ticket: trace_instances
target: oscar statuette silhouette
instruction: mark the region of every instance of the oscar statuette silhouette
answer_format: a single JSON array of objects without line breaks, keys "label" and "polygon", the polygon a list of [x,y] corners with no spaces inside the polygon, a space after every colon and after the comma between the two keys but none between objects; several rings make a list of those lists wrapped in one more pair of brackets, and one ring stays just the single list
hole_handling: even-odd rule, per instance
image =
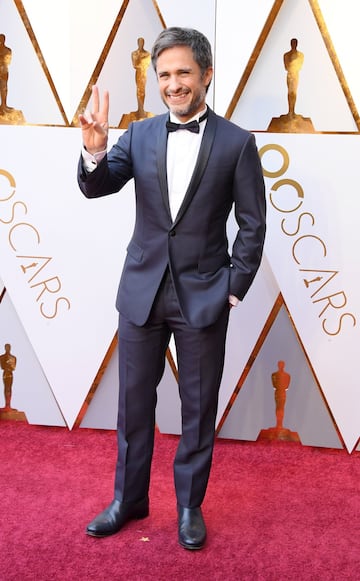
[{"label": "oscar statuette silhouette", "polygon": [[25,123],[25,119],[22,112],[11,107],[7,104],[8,94],[9,67],[12,59],[12,50],[5,44],[6,38],[4,34],[0,34],[0,124],[9,124],[20,125]]},{"label": "oscar statuette silhouette", "polygon": [[145,92],[147,76],[147,72],[151,61],[151,54],[144,47],[144,38],[140,37],[137,41],[139,47],[131,53],[131,58],[133,67],[135,70],[135,78],[137,102],[138,107],[137,110],[123,115],[118,128],[126,129],[131,121],[139,121],[146,118],[154,116],[154,113],[146,112],[144,108],[145,98]]},{"label": "oscar statuette silhouette", "polygon": [[304,59],[304,54],[297,49],[298,41],[295,37],[290,41],[291,49],[283,55],[284,66],[287,73],[286,80],[287,84],[288,113],[272,119],[267,129],[268,132],[307,133],[314,133],[315,131],[311,119],[298,114],[295,111],[299,81],[300,71],[303,65]]},{"label": "oscar statuette silhouette", "polygon": [[0,357],[0,366],[3,371],[2,380],[3,378],[4,392],[5,406],[0,409],[0,420],[5,419],[10,420],[27,421],[24,412],[19,411],[11,406],[13,379],[13,374],[16,367],[17,359],[11,352],[11,345],[7,342],[4,347],[5,351]]},{"label": "oscar statuette silhouette", "polygon": [[296,442],[300,442],[300,439],[297,433],[285,428],[283,425],[285,411],[286,397],[287,392],[290,383],[291,377],[285,370],[285,365],[284,361],[278,361],[278,370],[272,374],[272,383],[274,390],[275,406],[276,422],[276,426],[261,430],[257,439],[258,440],[283,440]]}]

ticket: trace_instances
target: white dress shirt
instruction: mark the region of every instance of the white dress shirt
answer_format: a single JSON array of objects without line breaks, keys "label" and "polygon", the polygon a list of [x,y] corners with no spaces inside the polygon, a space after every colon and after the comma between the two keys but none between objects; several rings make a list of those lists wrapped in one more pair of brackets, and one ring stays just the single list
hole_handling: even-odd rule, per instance
[{"label": "white dress shirt", "polygon": [[[183,200],[192,176],[198,156],[201,143],[206,124],[206,119],[200,123],[200,128],[199,133],[195,133],[185,130],[179,130],[168,133],[167,156],[167,175],[168,181],[169,201],[172,219],[174,221]],[[197,120],[206,112],[206,108],[186,122]],[[170,112],[170,120],[176,123],[181,124],[178,119]]]}]

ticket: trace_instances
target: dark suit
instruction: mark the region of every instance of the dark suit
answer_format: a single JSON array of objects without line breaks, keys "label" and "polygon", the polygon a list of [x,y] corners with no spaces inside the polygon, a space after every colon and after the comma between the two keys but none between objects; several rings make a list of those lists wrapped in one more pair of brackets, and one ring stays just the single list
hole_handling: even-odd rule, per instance
[{"label": "dark suit", "polygon": [[[223,365],[225,338],[229,311],[228,298],[230,294],[242,299],[250,287],[261,260],[265,231],[265,202],[263,177],[254,137],[249,133],[210,111],[194,172],[178,214],[173,222],[170,212],[167,184],[166,155],[167,143],[166,114],[132,124],[93,173],[87,175],[79,164],[79,186],[88,198],[103,196],[117,191],[131,178],[135,178],[136,200],[136,220],[120,282],[116,304],[120,314],[119,331],[120,378],[119,425],[119,453],[115,489],[118,500],[135,501],[147,494],[152,451],[156,387],[163,373],[166,348],[172,331],[177,345],[180,396],[182,401],[183,430],[175,461],[175,480],[178,502],[184,506],[200,506],[204,496],[211,462],[218,393]],[[230,256],[228,250],[226,222],[233,205],[239,229]]]}]

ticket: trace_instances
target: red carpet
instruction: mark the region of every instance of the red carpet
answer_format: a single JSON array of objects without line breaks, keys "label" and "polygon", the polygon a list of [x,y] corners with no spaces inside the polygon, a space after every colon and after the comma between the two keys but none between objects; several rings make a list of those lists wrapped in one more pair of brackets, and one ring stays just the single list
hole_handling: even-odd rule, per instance
[{"label": "red carpet", "polygon": [[85,526],[112,498],[115,455],[115,432],[78,429],[70,432],[62,428],[31,426],[21,423],[1,421],[0,426],[0,455],[1,525],[0,580],[5,581],[39,580],[44,581],[194,581],[231,580],[250,581],[326,581],[359,580],[360,574],[360,453],[349,455],[346,451],[312,448],[286,442],[250,443],[217,440],[212,475],[203,509],[208,531],[208,543],[202,551],[186,551],[177,544],[176,507],[172,476],[172,461],[178,437],[157,434],[150,495],[151,513],[149,518],[128,524],[119,534],[101,540],[84,535]]}]

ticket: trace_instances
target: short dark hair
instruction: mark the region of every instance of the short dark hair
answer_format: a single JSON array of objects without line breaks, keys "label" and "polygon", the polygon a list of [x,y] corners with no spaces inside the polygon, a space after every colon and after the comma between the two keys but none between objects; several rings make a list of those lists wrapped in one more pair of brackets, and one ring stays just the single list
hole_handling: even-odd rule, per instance
[{"label": "short dark hair", "polygon": [[160,33],[153,46],[151,56],[152,66],[156,72],[157,60],[162,51],[177,46],[188,46],[192,50],[194,59],[199,66],[203,75],[209,67],[212,67],[212,51],[210,43],[206,37],[200,32],[194,29],[177,27],[170,27],[165,29]]}]

